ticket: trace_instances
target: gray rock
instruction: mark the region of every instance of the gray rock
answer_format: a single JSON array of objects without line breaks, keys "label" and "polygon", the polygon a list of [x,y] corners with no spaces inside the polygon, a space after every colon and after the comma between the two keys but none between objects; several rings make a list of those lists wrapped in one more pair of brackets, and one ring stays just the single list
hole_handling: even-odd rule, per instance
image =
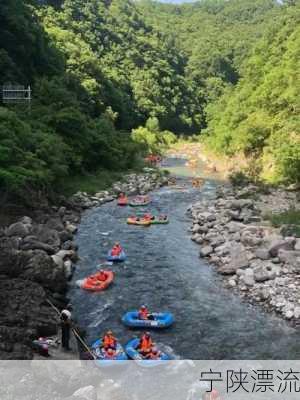
[{"label": "gray rock", "polygon": [[262,264],[264,263],[255,267],[254,270],[254,278],[256,282],[263,282],[269,280],[275,279],[277,271],[276,267],[271,263]]},{"label": "gray rock", "polygon": [[287,237],[287,238],[280,240],[276,240],[271,243],[269,248],[268,249],[269,252],[272,257],[276,257],[277,256],[280,249],[287,250],[293,250],[296,242],[296,239],[293,237]]},{"label": "gray rock", "polygon": [[229,208],[235,209],[252,208],[253,208],[254,203],[253,200],[247,199],[236,199],[231,202],[231,207]]},{"label": "gray rock", "polygon": [[300,239],[296,239],[296,243],[294,249],[298,251],[300,251]]},{"label": "gray rock", "polygon": [[244,227],[245,229],[245,225],[241,223],[237,222],[229,222],[227,226],[229,232],[231,233],[235,233],[241,231]]},{"label": "gray rock", "polygon": [[30,230],[29,225],[25,224],[21,222],[16,222],[8,227],[5,232],[7,236],[11,237],[14,236],[23,238],[29,235],[30,234]]},{"label": "gray rock", "polygon": [[257,249],[255,252],[256,257],[262,260],[269,260],[270,258],[270,254],[268,250],[263,248],[259,248],[261,249]]},{"label": "gray rock", "polygon": [[206,257],[213,253],[213,249],[212,246],[205,246],[201,248],[200,252],[200,256],[202,257]]},{"label": "gray rock", "polygon": [[288,264],[297,269],[300,269],[300,251],[294,250],[289,250],[291,251],[280,249],[278,252],[278,257],[280,261]]},{"label": "gray rock", "polygon": [[263,287],[265,288],[261,288],[259,292],[258,293],[258,294],[260,301],[265,301],[269,299],[270,295],[270,291],[267,288]]},{"label": "gray rock", "polygon": [[78,229],[77,226],[76,226],[72,224],[67,222],[65,225],[65,230],[72,234],[75,234],[76,233]]},{"label": "gray rock", "polygon": [[40,242],[36,240],[31,240],[33,241],[28,241],[24,243],[21,245],[21,249],[25,251],[30,250],[42,250],[46,252],[47,254],[51,255],[55,253],[55,248],[45,243]]},{"label": "gray rock", "polygon": [[294,312],[294,316],[297,320],[298,319],[300,318],[300,307],[295,307]]},{"label": "gray rock", "polygon": [[247,268],[241,276],[241,281],[247,286],[254,286],[255,282],[254,277],[254,273],[252,269],[248,268]]}]

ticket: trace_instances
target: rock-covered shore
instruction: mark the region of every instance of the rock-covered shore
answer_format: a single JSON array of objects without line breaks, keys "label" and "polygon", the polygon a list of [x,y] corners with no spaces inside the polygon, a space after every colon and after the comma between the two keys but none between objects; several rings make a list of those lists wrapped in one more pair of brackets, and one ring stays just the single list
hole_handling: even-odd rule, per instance
[{"label": "rock-covered shore", "polygon": [[33,355],[31,341],[40,336],[51,336],[57,334],[58,315],[49,305],[48,300],[60,309],[67,304],[66,292],[77,258],[77,248],[74,239],[82,212],[86,209],[99,206],[115,199],[120,192],[125,192],[130,195],[146,193],[167,183],[168,179],[162,176],[154,170],[146,169],[144,174],[139,175],[133,174],[125,176],[123,182],[117,182],[110,190],[97,193],[91,196],[85,193],[77,193],[69,199],[62,199],[60,206],[50,206],[37,210],[32,218],[25,216],[9,226],[0,230],[0,343],[0,359],[30,359]]},{"label": "rock-covered shore", "polygon": [[189,207],[188,212],[192,218],[193,224],[191,228],[192,240],[200,245],[200,257],[204,258],[215,267],[217,272],[223,276],[225,285],[238,293],[249,302],[261,304],[266,310],[277,313],[284,318],[298,324],[300,323],[300,239],[293,236],[287,236],[284,231],[273,227],[263,217],[268,213],[278,213],[293,208],[300,208],[297,192],[289,192],[282,189],[269,189],[261,194],[260,188],[252,185],[242,189],[237,189],[229,185],[218,187],[215,200],[203,200]]}]

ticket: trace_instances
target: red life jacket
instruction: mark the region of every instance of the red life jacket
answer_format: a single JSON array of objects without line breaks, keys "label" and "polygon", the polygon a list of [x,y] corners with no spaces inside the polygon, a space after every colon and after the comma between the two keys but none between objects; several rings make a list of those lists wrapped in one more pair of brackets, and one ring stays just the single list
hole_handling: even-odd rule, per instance
[{"label": "red life jacket", "polygon": [[103,272],[104,273],[99,273],[98,278],[99,281],[106,281],[107,277],[107,275]]},{"label": "red life jacket", "polygon": [[113,255],[111,256],[116,256],[121,255],[119,254],[123,251],[122,250],[121,246],[114,246],[111,253]]},{"label": "red life jacket", "polygon": [[149,319],[148,318],[149,313],[147,309],[140,309],[139,312],[139,319],[145,320]]}]

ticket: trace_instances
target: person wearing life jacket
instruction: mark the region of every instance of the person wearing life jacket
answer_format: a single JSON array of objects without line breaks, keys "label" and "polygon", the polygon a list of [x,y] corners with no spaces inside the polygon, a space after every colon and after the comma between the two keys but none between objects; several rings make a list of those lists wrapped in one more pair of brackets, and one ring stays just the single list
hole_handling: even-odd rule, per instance
[{"label": "person wearing life jacket", "polygon": [[146,356],[145,358],[148,359],[152,360],[156,360],[160,358],[161,354],[161,352],[155,347],[154,346]]},{"label": "person wearing life jacket", "polygon": [[118,256],[120,255],[122,251],[122,247],[121,247],[120,243],[116,242],[112,249],[111,254],[113,256]]},{"label": "person wearing life jacket", "polygon": [[143,217],[144,220],[149,221],[154,220],[152,219],[156,218],[149,213],[146,213]]},{"label": "person wearing life jacket", "polygon": [[149,354],[152,348],[153,344],[153,342],[149,332],[147,332],[143,334],[140,340],[138,348],[141,354],[147,356],[145,355]]},{"label": "person wearing life jacket", "polygon": [[104,270],[101,269],[99,272],[99,275],[98,273],[97,278],[98,280],[104,282],[102,281],[106,281],[107,277],[107,276]]},{"label": "person wearing life jacket", "polygon": [[105,355],[107,359],[115,359],[115,357],[116,351],[114,349],[110,348],[109,348],[105,351]]},{"label": "person wearing life jacket", "polygon": [[113,335],[112,331],[109,330],[104,336],[102,340],[104,350],[107,351],[109,350],[107,349],[111,349],[115,351],[117,346],[117,341]]},{"label": "person wearing life jacket", "polygon": [[149,312],[146,306],[144,305],[142,305],[139,310],[138,315],[139,319],[144,320],[148,320],[149,316]]}]

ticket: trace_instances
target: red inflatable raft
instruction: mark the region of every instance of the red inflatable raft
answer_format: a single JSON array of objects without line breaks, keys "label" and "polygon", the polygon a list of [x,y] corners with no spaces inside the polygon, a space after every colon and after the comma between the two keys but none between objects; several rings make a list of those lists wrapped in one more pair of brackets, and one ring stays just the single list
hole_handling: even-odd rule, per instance
[{"label": "red inflatable raft", "polygon": [[93,291],[101,291],[106,289],[113,281],[114,277],[114,273],[111,271],[104,271],[106,278],[107,279],[103,280],[103,276],[101,276],[101,272],[99,272],[84,279],[82,283],[81,288],[86,290]]},{"label": "red inflatable raft", "polygon": [[120,206],[124,206],[128,205],[128,198],[126,197],[120,197],[118,200],[118,205]]}]

